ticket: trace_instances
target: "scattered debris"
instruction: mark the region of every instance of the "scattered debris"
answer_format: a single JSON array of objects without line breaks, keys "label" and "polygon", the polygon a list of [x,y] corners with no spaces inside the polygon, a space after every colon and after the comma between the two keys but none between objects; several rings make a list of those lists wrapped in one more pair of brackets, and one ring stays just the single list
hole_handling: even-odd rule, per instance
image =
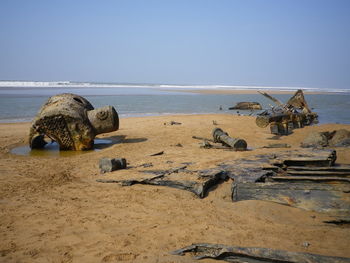
[{"label": "scattered debris", "polygon": [[149,155],[152,156],[157,156],[165,154],[164,153],[164,151],[162,151]]},{"label": "scattered debris", "polygon": [[325,147],[329,146],[338,147],[345,147],[350,146],[350,131],[343,129],[339,129],[341,130],[335,130],[331,132],[311,132],[304,140],[301,144],[301,147],[307,148],[310,147]]},{"label": "scattered debris", "polygon": [[186,190],[196,194],[199,198],[204,198],[212,187],[229,178],[233,180],[231,196],[233,201],[250,200],[262,200],[275,202],[313,211],[324,212],[334,217],[338,220],[350,220],[350,165],[334,165],[336,158],[336,151],[327,149],[301,149],[285,151],[277,154],[265,154],[253,156],[248,158],[231,160],[220,164],[213,168],[195,171],[187,169],[187,164],[183,166],[166,170],[142,170],[142,175],[136,175],[132,180],[128,177],[117,180],[97,180],[98,182],[111,183],[119,183],[126,187],[136,184],[143,184],[165,186]]},{"label": "scattered debris", "polygon": [[227,261],[227,262],[246,263],[272,263],[276,262],[293,263],[350,263],[350,258],[336,257],[319,255],[315,254],[295,252],[265,248],[247,247],[240,247],[228,246],[217,244],[212,244],[201,243],[197,244],[194,244],[172,252],[170,254],[183,256],[188,253],[197,260],[208,258]]},{"label": "scattered debris", "polygon": [[95,135],[115,131],[119,129],[119,119],[116,110],[111,106],[106,106],[95,110],[89,101],[82,97],[74,94],[65,93],[50,97],[46,103],[42,107],[34,119],[30,129],[29,144],[32,149],[43,148],[47,143],[44,137],[48,137],[59,144],[61,150],[88,150],[93,148]]},{"label": "scattered debris", "polygon": [[183,123],[172,121],[164,123],[164,125],[180,125]]},{"label": "scattered debris", "polygon": [[229,110],[237,110],[235,109],[244,110],[261,110],[262,108],[262,106],[257,102],[238,102],[234,107],[230,107]]},{"label": "scattered debris", "polygon": [[98,179],[97,182],[108,183],[119,183],[123,186],[131,186],[135,184],[142,184],[164,186],[190,191],[200,198],[204,198],[207,194],[211,187],[226,179],[227,177],[223,171],[219,170],[207,170],[209,171],[194,174],[194,172],[184,169],[188,166],[184,166],[180,167],[167,170],[146,170],[141,172],[156,175],[151,177],[138,179],[120,180],[114,180]]},{"label": "scattered debris", "polygon": [[180,143],[176,143],[178,144],[172,145],[170,146],[178,147],[182,147],[184,146]]},{"label": "scattered debris", "polygon": [[153,164],[151,163],[146,163],[142,164],[136,167],[143,167],[144,168],[153,167]]},{"label": "scattered debris", "polygon": [[260,92],[259,93],[275,102],[277,106],[263,112],[258,115],[256,119],[256,123],[258,127],[265,128],[270,124],[270,130],[272,134],[286,135],[290,134],[293,129],[297,128],[301,128],[307,125],[318,122],[318,115],[312,111],[308,106],[303,94],[302,90],[298,90],[289,100],[285,105],[277,99],[271,96],[266,93]]},{"label": "scattered debris", "polygon": [[247,145],[246,141],[242,139],[228,137],[230,136],[220,128],[215,128],[212,133],[214,140],[214,142],[222,143],[222,144],[230,147],[237,151],[244,151],[247,149]]},{"label": "scattered debris", "polygon": [[212,121],[213,125],[218,125],[218,123],[214,120]]},{"label": "scattered debris", "polygon": [[124,169],[128,166],[127,165],[126,159],[122,158],[101,158],[99,162],[99,166],[101,173],[111,172],[117,170]]}]

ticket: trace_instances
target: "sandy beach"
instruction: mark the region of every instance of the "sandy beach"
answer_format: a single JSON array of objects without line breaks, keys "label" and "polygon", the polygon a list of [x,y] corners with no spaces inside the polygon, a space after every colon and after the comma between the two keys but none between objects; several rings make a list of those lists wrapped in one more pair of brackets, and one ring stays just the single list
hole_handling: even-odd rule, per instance
[{"label": "sandy beach", "polygon": [[[116,179],[134,176],[144,169],[141,165],[152,162],[152,169],[169,169],[188,163],[188,168],[192,170],[211,168],[222,162],[264,153],[277,153],[287,149],[265,149],[261,147],[271,143],[289,143],[293,149],[299,148],[301,141],[312,131],[330,131],[343,128],[350,130],[350,125],[326,124],[296,129],[293,134],[273,140],[268,128],[262,129],[256,126],[254,116],[214,115],[185,115],[130,118],[121,119],[119,131],[98,136],[114,142],[103,150],[63,157],[44,157],[13,155],[11,149],[26,145],[30,123],[0,124],[0,225],[1,237],[0,244],[0,262],[194,262],[190,256],[175,256],[168,253],[193,243],[216,243],[234,246],[261,247],[334,256],[350,257],[350,228],[322,223],[330,217],[323,214],[263,201],[244,201],[233,203],[230,196],[231,181],[224,182],[202,199],[187,191],[160,186],[138,185],[123,187],[118,184],[99,184],[96,179]],[[220,127],[232,136],[244,139],[248,142],[249,151],[236,152],[219,149],[203,149],[199,147],[200,141],[193,139],[193,135],[209,138],[214,127]],[[126,158],[129,169],[100,174],[98,164],[101,157]],[[337,148],[337,163],[350,164],[350,148]],[[164,125],[174,120],[182,125]],[[163,155],[149,156],[162,151]],[[206,259],[199,262],[214,262]]]}]

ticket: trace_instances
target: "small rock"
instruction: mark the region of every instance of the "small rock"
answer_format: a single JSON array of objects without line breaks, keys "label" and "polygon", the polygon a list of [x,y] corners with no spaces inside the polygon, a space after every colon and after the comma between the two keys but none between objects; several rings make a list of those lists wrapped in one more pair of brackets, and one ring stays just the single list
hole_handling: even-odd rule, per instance
[{"label": "small rock", "polygon": [[99,162],[99,166],[100,170],[102,173],[116,171],[114,170],[124,169],[128,166],[127,165],[126,159],[122,158],[101,158]]}]

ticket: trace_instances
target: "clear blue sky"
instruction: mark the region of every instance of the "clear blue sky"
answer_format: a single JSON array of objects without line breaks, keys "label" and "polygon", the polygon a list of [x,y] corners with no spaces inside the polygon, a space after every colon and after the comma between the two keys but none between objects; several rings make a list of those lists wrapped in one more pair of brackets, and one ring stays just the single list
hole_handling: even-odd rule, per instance
[{"label": "clear blue sky", "polygon": [[327,88],[350,88],[350,1],[331,0],[327,1],[317,0],[240,0],[172,0],[147,1],[121,0],[89,1],[85,0],[57,1],[0,0],[0,80],[39,80],[48,81],[61,80],[117,82],[195,84],[259,85],[272,86],[297,86]]}]

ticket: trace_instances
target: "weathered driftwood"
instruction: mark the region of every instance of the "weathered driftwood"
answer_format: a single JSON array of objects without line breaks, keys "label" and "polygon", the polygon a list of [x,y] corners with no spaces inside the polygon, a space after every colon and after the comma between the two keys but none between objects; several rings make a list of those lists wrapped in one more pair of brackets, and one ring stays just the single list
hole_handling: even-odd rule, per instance
[{"label": "weathered driftwood", "polygon": [[[178,168],[170,170],[155,170],[157,171],[151,170],[147,173],[158,174],[155,176],[143,179],[116,180],[112,180],[98,179],[97,182],[106,183],[119,183],[123,186],[131,186],[135,184],[155,185],[160,186],[166,186],[183,190],[189,191],[193,193],[200,198],[204,198],[207,194],[211,187],[216,185],[227,178],[226,174],[223,170],[213,169],[199,172],[195,175],[189,176],[187,171],[183,171],[184,168]],[[192,178],[192,180],[188,180],[187,178]]]},{"label": "weathered driftwood", "polygon": [[297,183],[236,183],[234,182],[232,186],[232,201],[253,200],[259,200],[276,202],[278,203],[313,211],[329,213],[333,216],[349,219],[350,217],[350,186],[348,183],[344,184]]},{"label": "weathered driftwood", "polygon": [[200,243],[198,244],[194,244],[172,252],[170,253],[174,255],[182,255],[189,254],[197,260],[208,258],[227,261],[227,262],[246,263],[278,263],[276,262],[285,263],[350,263],[350,258],[336,257],[326,256],[308,253],[293,252],[266,248],[228,246],[217,244],[212,244]]}]

